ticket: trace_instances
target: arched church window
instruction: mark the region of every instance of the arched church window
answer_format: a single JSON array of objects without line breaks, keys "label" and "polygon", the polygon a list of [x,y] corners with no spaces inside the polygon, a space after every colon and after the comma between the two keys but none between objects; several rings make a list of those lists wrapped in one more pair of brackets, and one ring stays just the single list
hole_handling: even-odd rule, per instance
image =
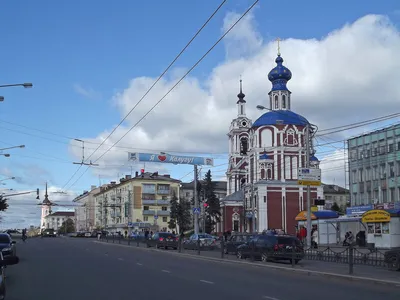
[{"label": "arched church window", "polygon": [[265,169],[261,169],[261,179],[266,179],[265,176]]},{"label": "arched church window", "polygon": [[265,178],[269,180],[273,179],[273,166],[272,164],[268,164],[267,166],[266,173],[266,177],[268,178]]},{"label": "arched church window", "polygon": [[278,97],[276,94],[274,98],[275,104],[275,109],[278,109],[279,108],[279,104]]},{"label": "arched church window", "polygon": [[286,108],[286,95],[282,95],[282,108]]},{"label": "arched church window", "polygon": [[286,137],[284,141],[284,144],[290,146],[296,145],[297,143],[297,141],[295,137],[295,131],[293,129],[289,129],[286,133]]},{"label": "arched church window", "polygon": [[291,107],[290,102],[291,98],[290,100],[290,95],[288,95],[287,104],[287,108],[290,109],[290,105]]},{"label": "arched church window", "polygon": [[240,140],[241,144],[240,154],[242,155],[246,155],[248,151],[248,139],[246,137],[242,137]]}]

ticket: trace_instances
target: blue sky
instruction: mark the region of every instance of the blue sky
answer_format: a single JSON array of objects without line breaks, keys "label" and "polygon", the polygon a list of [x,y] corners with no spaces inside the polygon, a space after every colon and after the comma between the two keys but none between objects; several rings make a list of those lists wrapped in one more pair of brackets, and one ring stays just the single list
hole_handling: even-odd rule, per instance
[{"label": "blue sky", "polygon": [[[5,97],[0,109],[0,147],[25,144],[27,148],[10,150],[11,158],[1,158],[0,168],[7,171],[3,176],[13,175],[19,178],[18,182],[7,181],[7,187],[17,189],[43,188],[46,179],[54,186],[62,187],[76,170],[68,145],[70,138],[94,138],[105,130],[109,130],[119,122],[122,116],[112,100],[115,94],[127,88],[131,79],[143,76],[155,77],[159,75],[216,7],[220,1],[155,1],[116,1],[90,0],[77,2],[43,0],[39,1],[2,1],[0,13],[0,84],[30,82],[34,84],[34,89],[12,88],[0,89],[0,95]],[[319,1],[270,1],[261,1],[253,13],[258,31],[266,42],[276,38],[319,39],[342,26],[370,13],[388,15],[396,27],[400,23],[399,4],[397,0],[377,1],[331,1],[323,5]],[[224,17],[229,11],[242,12],[253,2],[246,0],[229,0],[222,9],[176,64],[176,68],[187,68],[201,56],[220,35]],[[221,43],[192,74],[198,78],[204,78],[225,59],[225,49]],[[71,189],[80,192],[99,182],[99,178],[88,173]],[[190,167],[172,167],[171,171],[173,176],[178,178],[190,171]],[[226,159],[216,159],[216,165],[226,163]],[[214,168],[222,175],[225,167]],[[123,140],[120,144],[131,145],[130,141]],[[134,166],[135,172],[140,166]]]}]

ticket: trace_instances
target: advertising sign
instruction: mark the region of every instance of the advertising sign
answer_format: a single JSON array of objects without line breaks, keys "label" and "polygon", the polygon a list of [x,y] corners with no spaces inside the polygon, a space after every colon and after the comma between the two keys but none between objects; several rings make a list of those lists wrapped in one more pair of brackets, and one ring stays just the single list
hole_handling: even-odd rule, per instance
[{"label": "advertising sign", "polygon": [[320,186],[321,184],[321,171],[320,169],[306,168],[299,168],[298,171],[298,184],[301,185]]},{"label": "advertising sign", "polygon": [[373,205],[365,205],[363,206],[355,206],[346,208],[346,215],[350,216],[361,215],[366,212],[375,208],[374,207]]},{"label": "advertising sign", "polygon": [[386,212],[388,211],[380,210],[372,210],[365,212],[362,216],[362,222],[365,223],[375,223],[386,222],[390,222],[390,213]]},{"label": "advertising sign", "polygon": [[142,162],[166,163],[179,164],[200,165],[213,166],[214,163],[213,158],[202,157],[190,156],[182,156],[166,154],[142,153],[128,153],[128,160],[132,160]]}]

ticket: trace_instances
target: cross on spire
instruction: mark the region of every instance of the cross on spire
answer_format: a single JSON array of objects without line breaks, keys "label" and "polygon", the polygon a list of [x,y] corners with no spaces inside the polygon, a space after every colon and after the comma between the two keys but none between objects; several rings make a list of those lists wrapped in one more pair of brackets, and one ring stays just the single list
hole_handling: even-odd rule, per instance
[{"label": "cross on spire", "polygon": [[275,40],[277,41],[277,47],[278,53],[277,53],[279,57],[281,55],[280,50],[280,43],[281,39],[279,37]]}]

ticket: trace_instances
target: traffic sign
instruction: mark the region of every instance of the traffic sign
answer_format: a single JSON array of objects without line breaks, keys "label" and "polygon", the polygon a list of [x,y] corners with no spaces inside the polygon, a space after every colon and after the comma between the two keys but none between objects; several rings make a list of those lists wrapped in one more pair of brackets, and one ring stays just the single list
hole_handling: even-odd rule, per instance
[{"label": "traffic sign", "polygon": [[156,215],[155,214],[154,219],[158,219],[158,215]]},{"label": "traffic sign", "polygon": [[298,171],[298,183],[299,185],[320,186],[321,184],[321,171],[320,169],[310,168],[299,168]]},{"label": "traffic sign", "polygon": [[193,209],[193,213],[196,214],[200,214],[201,210],[199,207],[194,207]]}]

